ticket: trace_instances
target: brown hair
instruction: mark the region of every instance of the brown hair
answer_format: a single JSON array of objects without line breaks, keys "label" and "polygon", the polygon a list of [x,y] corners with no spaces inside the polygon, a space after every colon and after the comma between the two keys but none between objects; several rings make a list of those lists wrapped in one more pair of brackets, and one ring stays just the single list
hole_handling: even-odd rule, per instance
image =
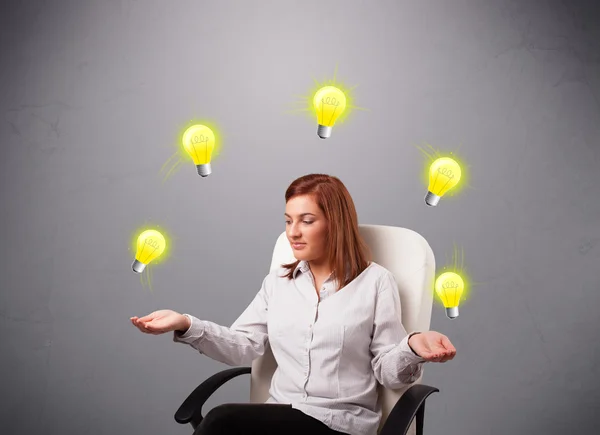
[{"label": "brown hair", "polygon": [[[359,233],[357,212],[352,198],[344,184],[336,177],[324,174],[308,174],[293,181],[285,192],[285,199],[286,203],[294,197],[301,195],[312,195],[326,219],[328,229],[325,244],[329,264],[334,268],[333,277],[338,280],[339,290],[348,284],[364,271],[371,260],[371,251]],[[284,276],[289,279],[293,279],[293,273],[300,261],[298,260],[292,263],[281,265],[288,271]]]}]

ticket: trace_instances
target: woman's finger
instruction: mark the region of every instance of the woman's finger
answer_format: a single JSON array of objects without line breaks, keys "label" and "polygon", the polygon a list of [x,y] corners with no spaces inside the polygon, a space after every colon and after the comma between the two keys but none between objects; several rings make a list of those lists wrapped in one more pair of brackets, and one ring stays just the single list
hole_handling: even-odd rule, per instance
[{"label": "woman's finger", "polygon": [[445,362],[453,359],[455,355],[456,352],[454,351],[446,351],[445,355],[441,360],[440,362]]},{"label": "woman's finger", "polygon": [[139,320],[136,322],[136,326],[143,332],[147,333],[151,333],[151,331],[147,328],[145,324]]},{"label": "woman's finger", "polygon": [[432,353],[440,355],[440,356],[445,355],[448,350],[442,346],[436,343],[431,346],[431,349]]},{"label": "woman's finger", "polygon": [[456,350],[448,338],[449,337],[443,336],[442,339],[442,344],[447,350],[456,352]]},{"label": "woman's finger", "polygon": [[155,334],[155,335],[159,335],[164,333],[167,332],[167,328],[165,328],[165,326],[155,322],[156,323],[146,323],[145,325],[149,332]]},{"label": "woman's finger", "polygon": [[131,321],[134,326],[141,331],[144,332],[141,326],[139,325],[138,324],[136,320],[132,319]]},{"label": "woman's finger", "polygon": [[451,353],[447,350],[436,347],[426,355],[425,359],[431,362],[445,362],[450,355]]},{"label": "woman's finger", "polygon": [[150,333],[141,321],[136,317],[132,317],[131,320],[132,324],[136,327],[142,332],[146,333]]},{"label": "woman's finger", "polygon": [[424,358],[430,362],[438,362],[440,358],[440,354],[438,352],[432,351],[430,351],[424,354],[423,357]]},{"label": "woman's finger", "polygon": [[145,326],[149,332],[154,333],[159,332],[159,328],[158,328],[154,325],[150,323],[146,323]]},{"label": "woman's finger", "polygon": [[139,321],[146,322],[153,320],[154,316],[152,314],[148,314],[148,315],[142,317],[138,319]]}]

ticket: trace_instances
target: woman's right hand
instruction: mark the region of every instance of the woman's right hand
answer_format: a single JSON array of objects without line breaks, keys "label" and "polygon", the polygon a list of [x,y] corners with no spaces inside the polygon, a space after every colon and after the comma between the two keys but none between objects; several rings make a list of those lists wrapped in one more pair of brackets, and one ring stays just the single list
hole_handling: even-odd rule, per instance
[{"label": "woman's right hand", "polygon": [[172,310],[159,310],[140,318],[136,316],[130,318],[132,324],[145,333],[156,335],[178,330],[184,332],[190,327],[188,318],[177,312]]}]

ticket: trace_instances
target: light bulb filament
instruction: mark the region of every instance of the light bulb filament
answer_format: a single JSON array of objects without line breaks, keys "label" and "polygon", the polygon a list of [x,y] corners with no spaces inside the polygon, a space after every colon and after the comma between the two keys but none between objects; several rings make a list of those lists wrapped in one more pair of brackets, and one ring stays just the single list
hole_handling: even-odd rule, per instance
[{"label": "light bulb filament", "polygon": [[209,138],[201,134],[199,138],[197,135],[192,138],[191,141],[192,144],[205,143],[209,142]]},{"label": "light bulb filament", "polygon": [[442,284],[442,288],[446,289],[451,288],[458,288],[458,283],[456,283],[452,281],[447,281]]},{"label": "light bulb filament", "polygon": [[158,241],[154,240],[152,238],[148,238],[145,243],[150,246],[156,249],[158,249],[159,245]]},{"label": "light bulb filament", "polygon": [[329,97],[325,97],[321,100],[323,104],[325,104],[337,107],[340,103],[341,102],[334,97],[328,96]]},{"label": "light bulb filament", "polygon": [[451,179],[455,177],[454,176],[452,173],[452,170],[448,168],[438,168],[437,172],[448,177]]}]

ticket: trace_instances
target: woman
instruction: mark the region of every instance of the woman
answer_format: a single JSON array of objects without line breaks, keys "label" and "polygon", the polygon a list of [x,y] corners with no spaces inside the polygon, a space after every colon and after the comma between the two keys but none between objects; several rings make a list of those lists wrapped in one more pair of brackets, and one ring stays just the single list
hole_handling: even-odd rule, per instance
[{"label": "woman", "polygon": [[456,351],[446,336],[434,331],[407,333],[400,321],[400,303],[397,286],[393,276],[387,269],[370,260],[370,253],[359,233],[357,215],[351,196],[338,178],[321,174],[310,174],[295,180],[285,193],[286,234],[297,260],[270,273],[252,302],[230,328],[169,310],[160,310],[141,318],[131,317],[132,323],[145,333],[158,334],[174,331],[173,340],[188,344],[209,357],[232,366],[248,365],[263,353],[269,341],[278,366],[271,383],[270,396],[265,404],[224,404],[211,410],[198,428],[197,434],[282,434],[291,431],[318,434],[376,435],[382,412],[377,407],[377,382],[394,389],[417,381],[424,362],[444,362],[454,358]]}]

